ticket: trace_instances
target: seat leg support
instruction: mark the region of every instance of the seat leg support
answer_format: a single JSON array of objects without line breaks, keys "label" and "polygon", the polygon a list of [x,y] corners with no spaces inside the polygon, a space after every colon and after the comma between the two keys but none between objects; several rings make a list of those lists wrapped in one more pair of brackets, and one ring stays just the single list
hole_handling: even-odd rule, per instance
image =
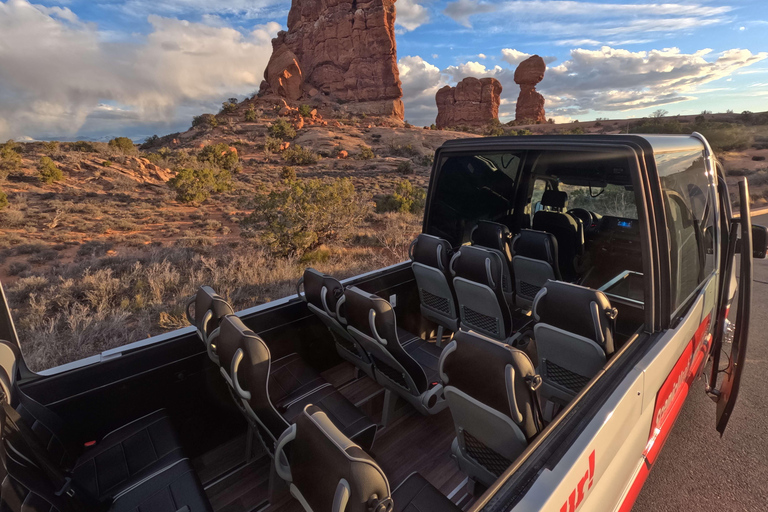
[{"label": "seat leg support", "polygon": [[442,340],[444,333],[444,326],[440,325],[437,330],[436,341],[436,345],[438,348],[442,348]]},{"label": "seat leg support", "polygon": [[381,427],[386,428],[390,422],[394,417],[398,400],[398,396],[389,389],[385,389],[384,400],[382,414]]}]

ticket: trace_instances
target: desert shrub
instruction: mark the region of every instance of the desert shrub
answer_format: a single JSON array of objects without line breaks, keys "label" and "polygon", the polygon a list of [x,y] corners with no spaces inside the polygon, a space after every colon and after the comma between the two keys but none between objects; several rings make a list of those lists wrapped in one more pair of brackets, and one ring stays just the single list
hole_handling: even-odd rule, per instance
[{"label": "desert shrub", "polygon": [[297,179],[297,174],[295,168],[288,166],[284,166],[281,170],[279,175],[282,180],[287,181],[292,181]]},{"label": "desert shrub", "polygon": [[298,111],[301,116],[304,117],[310,117],[313,109],[310,105],[303,104],[298,107]]},{"label": "desert shrub", "polygon": [[193,117],[192,126],[193,128],[197,127],[210,128],[214,128],[218,126],[218,120],[215,115],[209,113],[203,114]]},{"label": "desert shrub", "polygon": [[296,137],[296,131],[293,127],[287,120],[283,119],[279,119],[270,126],[268,131],[270,136],[279,139],[283,140],[288,139],[292,139]]},{"label": "desert shrub", "polygon": [[59,152],[60,150],[60,142],[58,141],[49,141],[43,143],[43,151],[49,154],[55,154]]},{"label": "desert shrub", "polygon": [[388,194],[377,201],[376,208],[377,213],[397,212],[406,213],[419,213],[424,209],[426,202],[426,191],[419,187],[414,186],[409,180],[402,180],[396,184],[395,190],[393,194]]},{"label": "desert shrub", "polygon": [[252,106],[246,110],[244,117],[245,122],[253,122],[257,121],[257,114],[255,108]]},{"label": "desert shrub", "polygon": [[419,155],[419,151],[417,150],[410,144],[401,145],[394,142],[391,142],[388,147],[391,156],[410,157]]},{"label": "desert shrub", "polygon": [[42,156],[37,167],[40,181],[49,184],[63,179],[63,172],[58,168],[53,160],[46,156]]},{"label": "desert shrub", "polygon": [[0,210],[1,210],[7,207],[9,203],[7,196],[7,194],[2,190],[0,190]]},{"label": "desert shrub", "polygon": [[73,143],[69,147],[70,151],[88,153],[97,153],[98,151],[97,147],[94,144],[87,141],[78,141]]},{"label": "desert shrub", "polygon": [[206,146],[197,154],[197,160],[203,163],[207,163],[214,167],[227,170],[233,172],[239,172],[239,157],[237,152],[224,143],[220,143]]},{"label": "desert shrub", "polygon": [[361,160],[369,160],[375,158],[375,155],[372,149],[368,146],[364,144],[359,145],[360,152],[358,158]]},{"label": "desert shrub", "polygon": [[267,136],[265,141],[264,148],[265,150],[270,152],[275,153],[279,152],[283,142],[281,139]]},{"label": "desert shrub", "polygon": [[118,138],[111,139],[108,144],[110,148],[112,148],[124,154],[128,155],[137,153],[136,147],[132,140],[126,137],[116,137]]},{"label": "desert shrub", "polygon": [[111,167],[113,164],[114,163],[108,160],[104,160],[101,165],[104,167]]},{"label": "desert shrub", "polygon": [[414,170],[412,162],[409,160],[405,160],[407,161],[402,161],[398,164],[397,171],[402,174],[411,175],[409,174],[414,174]]},{"label": "desert shrub", "polygon": [[357,225],[369,212],[369,203],[356,191],[352,181],[346,178],[324,181],[317,179],[284,181],[282,190],[256,195],[254,212],[244,219],[242,225],[247,230],[263,229],[262,240],[280,255],[301,255],[323,244],[345,238],[351,228]]},{"label": "desert shrub", "polygon": [[12,140],[0,146],[0,179],[4,179],[8,176],[9,172],[19,169],[22,163],[22,158],[17,149],[18,145]]},{"label": "desert shrub", "polygon": [[227,102],[223,102],[222,107],[222,112],[228,114],[232,114],[237,110],[238,100],[237,98],[229,98]]},{"label": "desert shrub", "polygon": [[708,141],[715,152],[729,151],[746,149],[752,146],[753,141],[753,137],[747,129],[741,125],[730,123],[705,122],[695,126],[694,130],[700,132]]},{"label": "desert shrub", "polygon": [[228,170],[215,171],[209,168],[195,169],[183,168],[178,171],[177,175],[168,181],[169,186],[176,192],[177,198],[180,202],[191,203],[200,203],[206,200],[214,193],[219,193],[232,189],[231,175]]},{"label": "desert shrub", "polygon": [[292,145],[282,153],[286,162],[296,165],[309,165],[317,163],[319,159],[319,155],[298,145]]},{"label": "desert shrub", "polygon": [[505,135],[504,129],[498,119],[494,119],[485,127],[485,135],[492,136],[496,137]]}]

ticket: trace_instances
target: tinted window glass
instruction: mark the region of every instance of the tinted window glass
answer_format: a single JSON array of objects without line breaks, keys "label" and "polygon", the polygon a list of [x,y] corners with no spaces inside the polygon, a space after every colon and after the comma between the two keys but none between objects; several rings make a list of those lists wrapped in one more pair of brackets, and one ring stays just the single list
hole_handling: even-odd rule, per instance
[{"label": "tinted window glass", "polygon": [[715,267],[713,194],[707,174],[702,150],[655,155],[664,196],[671,253],[671,297],[673,309],[677,309],[706,278],[713,272]]},{"label": "tinted window glass", "polygon": [[430,233],[445,238],[456,246],[469,240],[469,232],[478,220],[492,220],[503,221],[503,217],[512,212],[515,190],[521,160],[518,154],[508,152],[504,153],[492,152],[453,156],[447,156],[442,160],[434,195],[430,208],[427,226]]}]

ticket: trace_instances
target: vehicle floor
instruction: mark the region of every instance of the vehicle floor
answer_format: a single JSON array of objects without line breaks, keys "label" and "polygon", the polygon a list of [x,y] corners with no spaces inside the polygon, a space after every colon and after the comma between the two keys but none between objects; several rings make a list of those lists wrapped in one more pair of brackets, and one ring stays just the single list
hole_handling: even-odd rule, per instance
[{"label": "vehicle floor", "polygon": [[[371,454],[385,472],[393,489],[415,471],[419,472],[433,485],[464,510],[468,509],[476,499],[468,493],[466,476],[460,471],[449,450],[455,434],[453,421],[448,409],[434,416],[423,416],[402,401],[398,401],[398,407],[387,428],[379,427]],[[250,462],[246,462],[246,435],[242,434],[194,459],[193,463],[204,486],[214,512],[299,512],[303,508],[289,493],[286,485],[282,481],[270,482],[270,472],[272,461],[256,441],[253,446],[254,454]],[[380,422],[385,390],[366,375],[355,379],[355,368],[350,364],[345,362],[323,373],[323,377],[337,387],[344,396],[371,417],[373,421]]]}]

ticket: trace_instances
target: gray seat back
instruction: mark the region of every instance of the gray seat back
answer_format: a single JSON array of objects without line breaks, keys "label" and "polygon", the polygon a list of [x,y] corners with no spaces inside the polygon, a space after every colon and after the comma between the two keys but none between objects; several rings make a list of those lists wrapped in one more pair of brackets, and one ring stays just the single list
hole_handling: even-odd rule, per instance
[{"label": "gray seat back", "polygon": [[288,423],[272,404],[269,393],[269,380],[271,365],[271,354],[264,340],[251,330],[235,315],[228,315],[222,320],[218,339],[218,350],[221,363],[221,373],[227,382],[247,419],[258,427],[266,449],[271,453],[274,451],[274,444],[282,432],[288,427]]},{"label": "gray seat back", "polygon": [[515,302],[519,307],[530,308],[536,295],[548,280],[560,280],[558,261],[558,247],[556,238],[550,233],[530,230],[522,230],[520,234],[515,237],[512,246],[514,253],[512,260],[515,282]]},{"label": "gray seat back", "polygon": [[450,265],[459,308],[461,327],[466,330],[472,330],[499,340],[506,340],[511,333],[512,325],[508,302],[513,300],[512,283],[508,264],[500,251],[477,246],[463,246],[455,253]]},{"label": "gray seat back", "polygon": [[327,274],[323,274],[312,268],[307,268],[297,286],[297,292],[303,284],[304,290],[304,296],[308,309],[316,315],[333,334],[338,353],[346,360],[370,373],[370,361],[365,352],[347,330],[345,326],[347,322],[345,317],[343,304],[344,288],[340,281]]},{"label": "gray seat back", "polygon": [[[215,344],[212,345],[210,338],[219,326],[221,320],[224,316],[235,313],[230,304],[220,296],[209,286],[201,286],[196,294],[190,300],[187,304],[185,312],[188,320],[192,325],[196,327],[198,335],[204,344],[211,360],[218,364],[218,358]],[[191,316],[190,310],[194,305],[194,317]]]},{"label": "gray seat back", "polygon": [[536,212],[533,218],[532,229],[540,231],[545,231],[554,235],[558,242],[559,264],[560,271],[564,279],[568,281],[575,281],[578,276],[576,268],[576,258],[584,253],[584,239],[583,226],[580,220],[572,216],[564,211],[567,201],[567,192],[552,190],[546,190],[542,197],[541,204],[551,209]]},{"label": "gray seat back", "polygon": [[278,475],[289,483],[290,492],[303,506],[306,511],[353,512],[368,512],[372,510],[392,511],[391,489],[388,480],[380,466],[363,450],[344,435],[318,407],[310,404],[306,406],[294,425],[285,431],[279,440],[275,458],[275,468]]},{"label": "gray seat back", "polygon": [[412,268],[417,284],[421,306],[421,312],[423,316],[452,331],[456,331],[458,327],[458,314],[449,266],[453,251],[450,243],[443,239],[430,235],[421,233],[411,245],[409,255],[412,261]]},{"label": "gray seat back", "polygon": [[534,389],[540,381],[530,360],[525,353],[506,344],[472,333],[460,331],[455,338],[444,350],[440,362],[440,372],[445,394],[455,425],[460,456],[470,463],[471,476],[487,485],[494,481],[528,445],[539,432],[540,420],[534,400],[536,395]]},{"label": "gray seat back", "polygon": [[543,394],[558,398],[566,402],[583,388],[594,375],[598,373],[614,350],[614,325],[617,311],[601,291],[558,281],[549,281],[536,296],[533,306],[533,315],[536,322],[534,332],[539,358],[539,370],[544,382]]},{"label": "gray seat back", "polygon": [[404,350],[398,337],[395,311],[387,300],[354,287],[350,287],[345,290],[345,304],[348,322],[348,330],[373,358],[376,377],[382,385],[406,392],[418,397],[428,389],[427,377],[424,370],[414,358]]}]

